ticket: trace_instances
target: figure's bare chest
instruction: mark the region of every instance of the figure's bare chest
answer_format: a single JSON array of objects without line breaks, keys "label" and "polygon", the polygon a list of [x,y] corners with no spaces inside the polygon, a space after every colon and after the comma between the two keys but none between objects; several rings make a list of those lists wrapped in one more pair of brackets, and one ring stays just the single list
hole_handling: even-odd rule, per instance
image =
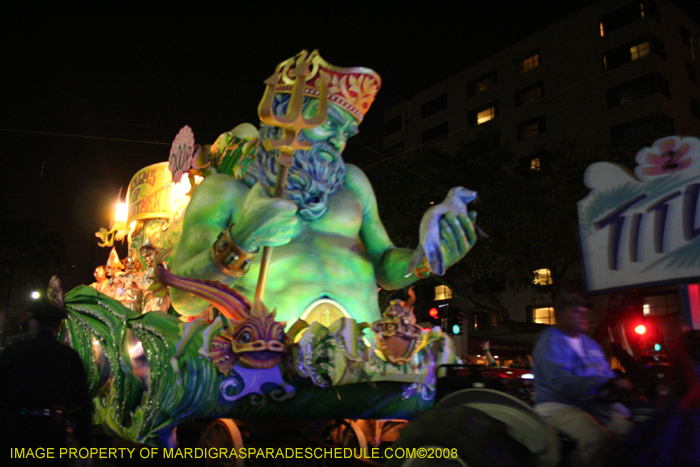
[{"label": "figure's bare chest", "polygon": [[330,197],[329,202],[328,209],[324,216],[312,222],[306,222],[302,221],[301,226],[302,231],[300,235],[323,236],[336,236],[350,238],[356,238],[362,225],[362,210],[361,206],[350,194],[348,190],[342,190],[342,191]]}]

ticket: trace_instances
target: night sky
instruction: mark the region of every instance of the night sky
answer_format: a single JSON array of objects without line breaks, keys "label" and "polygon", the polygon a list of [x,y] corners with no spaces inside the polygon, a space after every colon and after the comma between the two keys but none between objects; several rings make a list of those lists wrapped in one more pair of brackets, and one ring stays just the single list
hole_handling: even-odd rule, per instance
[{"label": "night sky", "polygon": [[[212,144],[217,136],[243,122],[257,123],[257,105],[264,89],[263,81],[273,72],[276,64],[302,50],[318,48],[326,61],[339,66],[364,66],[376,70],[383,79],[382,88],[356,139],[349,142],[344,159],[361,166],[376,162],[381,156],[382,110],[591,3],[587,0],[523,2],[498,0],[490,2],[429,2],[409,7],[414,2],[245,2],[229,2],[228,6],[207,7],[206,1],[186,5],[124,7],[123,2],[104,2],[85,8],[50,7],[41,9],[18,2],[0,7],[0,139],[2,143],[3,179],[0,190],[1,208],[43,218],[50,228],[64,237],[70,268],[51,272],[61,276],[65,290],[92,281],[92,269],[106,259],[109,250],[97,247],[94,232],[108,226],[120,186],[125,192],[132,175],[143,166],[167,160],[171,142],[182,126],[192,126],[197,144]],[[700,8],[694,4],[690,12],[700,21]]]}]

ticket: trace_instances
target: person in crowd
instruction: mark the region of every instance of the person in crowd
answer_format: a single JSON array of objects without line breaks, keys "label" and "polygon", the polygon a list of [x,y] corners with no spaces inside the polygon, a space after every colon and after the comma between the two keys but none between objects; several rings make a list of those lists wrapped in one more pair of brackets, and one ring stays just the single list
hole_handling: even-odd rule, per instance
[{"label": "person in crowd", "polygon": [[78,353],[67,345],[57,340],[56,335],[66,315],[65,311],[42,299],[34,302],[28,310],[32,316],[34,337],[16,342],[3,349],[0,355],[0,456],[3,466],[10,457],[11,449],[32,448],[54,448],[54,459],[42,459],[41,465],[68,465],[68,458],[59,456],[60,448],[73,447],[92,447],[91,423],[92,417],[92,405],[86,373]]},{"label": "person in crowd", "polygon": [[556,325],[544,330],[539,337],[533,352],[535,401],[535,409],[548,423],[574,440],[577,444],[571,455],[571,462],[578,466],[602,466],[605,453],[612,439],[623,436],[632,429],[629,410],[621,404],[604,400],[599,397],[601,390],[610,386],[626,390],[631,389],[631,384],[626,379],[616,378],[600,346],[586,334],[589,328],[589,303],[580,294],[566,293],[555,300],[555,313]]}]

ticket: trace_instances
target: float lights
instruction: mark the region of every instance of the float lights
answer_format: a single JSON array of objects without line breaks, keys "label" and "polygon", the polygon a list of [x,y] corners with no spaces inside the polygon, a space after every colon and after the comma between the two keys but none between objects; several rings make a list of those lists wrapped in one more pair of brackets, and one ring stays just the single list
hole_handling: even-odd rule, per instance
[{"label": "float lights", "polygon": [[640,324],[641,325],[637,325],[634,330],[637,334],[642,335],[646,333],[646,328],[645,326]]},{"label": "float lights", "polygon": [[32,291],[30,295],[32,299],[36,300],[40,298],[40,293],[37,291]]},{"label": "float lights", "polygon": [[112,229],[114,232],[114,238],[119,241],[123,241],[123,239],[126,234],[126,223],[128,216],[128,208],[126,203],[118,200],[114,216],[114,220]]},{"label": "float lights", "polygon": [[115,213],[114,219],[115,223],[119,223],[126,224],[128,212],[126,203],[122,202],[118,202]]}]

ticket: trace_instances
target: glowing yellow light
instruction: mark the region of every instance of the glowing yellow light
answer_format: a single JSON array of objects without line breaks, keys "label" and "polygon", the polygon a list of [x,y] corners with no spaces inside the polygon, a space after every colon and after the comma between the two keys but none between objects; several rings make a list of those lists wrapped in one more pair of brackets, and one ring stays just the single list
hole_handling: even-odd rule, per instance
[{"label": "glowing yellow light", "polygon": [[540,285],[548,285],[552,284],[552,280],[551,271],[547,268],[543,268],[534,271],[534,277],[533,284]]},{"label": "glowing yellow light", "polygon": [[[191,186],[188,175],[186,172],[178,182],[171,183],[170,194],[170,204],[171,212],[175,212],[185,207],[189,201],[187,194],[191,191]],[[195,184],[199,183],[196,176],[195,178]]]},{"label": "glowing yellow light", "polygon": [[116,223],[122,223],[122,224],[126,223],[128,213],[128,209],[126,203],[119,202],[117,205],[114,218]]},{"label": "glowing yellow light", "polygon": [[635,327],[635,332],[640,335],[645,333],[646,331],[646,329],[644,325],[639,325]]}]

